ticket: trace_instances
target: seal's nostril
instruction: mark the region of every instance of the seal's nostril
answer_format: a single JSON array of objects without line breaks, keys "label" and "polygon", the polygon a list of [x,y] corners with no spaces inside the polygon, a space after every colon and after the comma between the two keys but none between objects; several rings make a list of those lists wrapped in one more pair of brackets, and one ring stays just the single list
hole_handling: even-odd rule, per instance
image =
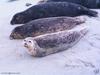
[{"label": "seal's nostril", "polygon": [[24,44],[27,45],[27,43]]},{"label": "seal's nostril", "polygon": [[13,25],[12,21],[11,20],[10,24]]}]

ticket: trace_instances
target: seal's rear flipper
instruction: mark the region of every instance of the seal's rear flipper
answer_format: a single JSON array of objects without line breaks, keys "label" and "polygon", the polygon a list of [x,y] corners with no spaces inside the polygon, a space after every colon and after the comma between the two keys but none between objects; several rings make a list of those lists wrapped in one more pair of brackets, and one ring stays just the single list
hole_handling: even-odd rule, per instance
[{"label": "seal's rear flipper", "polygon": [[87,34],[89,30],[88,28],[83,28],[80,32],[82,36],[83,34],[83,36]]},{"label": "seal's rear flipper", "polygon": [[92,10],[88,10],[87,13],[89,15],[94,17],[98,17],[98,12]]}]

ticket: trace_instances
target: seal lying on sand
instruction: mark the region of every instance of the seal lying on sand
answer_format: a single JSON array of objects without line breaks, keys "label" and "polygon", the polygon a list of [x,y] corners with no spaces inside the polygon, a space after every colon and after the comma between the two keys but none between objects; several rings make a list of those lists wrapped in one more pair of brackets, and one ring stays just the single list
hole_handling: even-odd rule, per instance
[{"label": "seal lying on sand", "polygon": [[41,2],[40,0],[38,4],[50,2],[70,2],[82,5],[88,8],[100,8],[100,0],[41,0]]},{"label": "seal lying on sand", "polygon": [[26,38],[24,41],[24,48],[25,46],[28,50],[26,51],[31,55],[37,57],[41,57],[49,55],[55,53],[66,50],[74,45],[87,33],[87,29],[83,29],[76,31],[77,30],[72,30],[66,31],[68,30],[53,33],[41,35],[33,38],[31,37]]},{"label": "seal lying on sand", "polygon": [[22,12],[18,13],[14,15],[11,21],[11,24],[23,24],[29,22],[29,21],[41,18],[54,17],[62,16],[66,16],[73,17],[81,15],[87,15],[95,17],[97,16],[97,12],[92,10],[90,10],[87,8],[77,4],[65,2],[51,2],[49,3],[41,4],[33,6],[30,8]]},{"label": "seal lying on sand", "polygon": [[64,30],[72,29],[72,28],[85,22],[85,18],[83,17],[78,17],[74,18],[70,17],[52,17],[50,18],[45,18],[34,20],[24,25],[16,27],[12,32],[10,36],[11,39],[23,39],[27,37],[32,37],[40,35],[47,33],[51,33]]}]

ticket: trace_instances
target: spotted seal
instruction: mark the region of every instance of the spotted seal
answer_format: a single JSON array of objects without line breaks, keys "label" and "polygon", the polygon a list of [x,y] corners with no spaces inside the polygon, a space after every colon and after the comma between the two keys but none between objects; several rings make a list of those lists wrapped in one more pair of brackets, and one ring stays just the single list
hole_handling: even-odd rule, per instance
[{"label": "spotted seal", "polygon": [[49,3],[42,4],[36,5],[35,5],[22,12],[15,14],[12,19],[11,22],[12,25],[17,24],[23,24],[29,22],[29,21],[41,18],[53,17],[64,16],[73,17],[83,15],[87,15],[91,16],[96,17],[98,13],[95,11],[89,9],[83,6],[77,4],[66,2],[51,2]]},{"label": "spotted seal", "polygon": [[55,17],[45,18],[34,20],[24,25],[16,27],[16,28],[12,30],[12,32],[10,36],[11,39],[23,39],[27,37],[32,37],[48,33],[58,32],[59,31],[72,29],[72,28],[85,22],[86,19],[82,16],[78,17],[74,17],[76,18],[70,17]]},{"label": "spotted seal", "polygon": [[41,57],[45,56],[59,52],[66,50],[69,48],[70,48],[76,44],[88,31],[87,29],[79,29],[81,30],[76,31],[78,30],[72,30],[66,31],[68,30],[56,32],[54,33],[46,34],[35,37],[29,37],[25,39],[24,39],[23,43],[25,48],[26,47],[27,48],[27,52],[31,55],[35,57]]}]

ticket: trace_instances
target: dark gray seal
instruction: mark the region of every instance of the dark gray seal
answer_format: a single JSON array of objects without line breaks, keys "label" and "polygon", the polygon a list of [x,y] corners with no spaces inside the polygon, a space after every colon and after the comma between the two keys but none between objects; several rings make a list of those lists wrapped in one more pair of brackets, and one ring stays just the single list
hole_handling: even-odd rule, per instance
[{"label": "dark gray seal", "polygon": [[89,9],[83,6],[77,4],[65,2],[51,2],[49,3],[41,4],[33,6],[26,10],[22,12],[15,14],[12,19],[11,22],[12,26],[14,24],[23,24],[29,22],[29,21],[41,18],[54,17],[66,16],[73,17],[83,15],[87,15],[95,17],[97,16],[97,12]]},{"label": "dark gray seal", "polygon": [[41,0],[41,2],[40,0],[38,4],[50,2],[70,2],[82,5],[88,8],[93,8],[91,9],[95,8],[93,9],[100,8],[100,0]]},{"label": "dark gray seal", "polygon": [[89,30],[85,29],[79,29],[81,30],[76,31],[78,30],[72,30],[66,31],[68,30],[56,32],[54,33],[46,34],[35,37],[29,37],[24,40],[24,48],[25,46],[28,50],[26,51],[31,55],[35,57],[41,57],[45,56],[59,52],[66,50],[69,48],[70,48],[76,44],[87,32]]},{"label": "dark gray seal", "polygon": [[72,29],[72,28],[85,22],[85,18],[83,17],[74,17],[76,18],[70,17],[53,17],[49,18],[45,18],[34,20],[24,25],[16,27],[12,32],[10,36],[11,39],[23,39],[27,37],[32,37],[48,33],[51,33],[59,31]]}]

